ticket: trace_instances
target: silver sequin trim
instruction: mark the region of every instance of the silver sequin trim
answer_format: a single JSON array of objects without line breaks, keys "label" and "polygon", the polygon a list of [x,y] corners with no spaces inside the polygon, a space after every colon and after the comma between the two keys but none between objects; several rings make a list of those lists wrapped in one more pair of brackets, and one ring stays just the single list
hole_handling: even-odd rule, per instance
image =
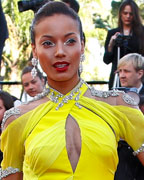
[{"label": "silver sequin trim", "polygon": [[134,105],[138,105],[138,103],[133,99],[135,98],[132,98],[129,94],[125,94],[123,95],[123,99],[127,104]]},{"label": "silver sequin trim", "polygon": [[7,169],[3,170],[0,168],[0,180],[2,180],[2,178],[6,177],[11,174],[13,174],[21,171],[17,168],[8,167]]},{"label": "silver sequin trim", "polygon": [[[52,88],[50,88],[50,94],[51,92],[50,97],[51,101],[55,102],[53,103],[58,103],[58,107],[57,105],[56,110],[60,110],[58,109],[64,106],[64,104],[65,104],[69,102],[70,100],[74,99],[76,101],[75,105],[79,108],[81,109],[82,108],[77,101],[79,100],[81,93],[80,89],[84,83],[87,84],[84,82],[85,81],[81,79],[77,86],[71,91],[69,95],[65,96],[62,100],[59,100],[60,97],[61,99],[64,95],[60,93]],[[53,92],[56,91],[56,94]],[[51,91],[52,89],[52,93]],[[74,97],[75,95],[75,99]]]},{"label": "silver sequin trim", "polygon": [[133,99],[135,98],[133,98],[128,94],[122,91],[115,90],[107,91],[101,91],[97,90],[93,87],[91,88],[90,88],[92,96],[103,97],[101,98],[106,98],[110,96],[117,97],[115,96],[119,96],[120,91],[122,93],[124,93],[122,97],[125,103],[126,102],[127,104],[134,105],[138,105],[136,101]]},{"label": "silver sequin trim", "polygon": [[90,88],[92,96],[94,96],[106,98],[110,96],[116,97],[114,96],[119,96],[119,91],[111,90],[113,91],[103,91],[97,90],[93,87]]},{"label": "silver sequin trim", "polygon": [[140,152],[144,152],[144,144],[142,144],[142,145],[138,150],[133,152],[134,157],[135,156],[139,154]]},{"label": "silver sequin trim", "polygon": [[5,112],[4,115],[1,126],[3,131],[4,127],[4,126],[8,118],[13,115],[19,115],[20,114],[20,110],[16,107],[14,107],[10,109]]}]

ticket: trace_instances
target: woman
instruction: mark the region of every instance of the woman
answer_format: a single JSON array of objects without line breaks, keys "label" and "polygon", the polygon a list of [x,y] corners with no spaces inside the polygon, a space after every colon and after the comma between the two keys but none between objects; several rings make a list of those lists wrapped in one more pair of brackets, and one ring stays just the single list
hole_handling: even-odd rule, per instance
[{"label": "woman", "polygon": [[32,78],[31,72],[33,68],[33,66],[26,66],[23,70],[21,75],[21,79],[22,83],[25,93],[31,97],[33,97],[37,95],[37,94],[42,92],[45,87],[45,80],[42,73],[41,73],[39,69],[37,69],[37,74],[34,79],[33,76]]},{"label": "woman", "polygon": [[105,51],[103,59],[104,63],[108,64],[112,63],[112,67],[110,77],[109,88],[110,90],[113,86],[114,80],[114,74],[117,68],[118,54],[118,45],[120,48],[120,57],[122,57],[127,54],[129,53],[133,53],[135,52],[144,55],[144,30],[141,19],[139,13],[139,9],[136,3],[132,0],[124,0],[119,9],[118,24],[118,28],[113,29],[108,31],[108,32],[105,43]]},{"label": "woman", "polygon": [[[4,114],[5,111],[8,110],[14,106],[14,104],[13,97],[7,92],[0,90],[0,135],[1,133],[1,125]],[[0,153],[0,163],[1,163],[3,156],[1,150]]]},{"label": "woman", "polygon": [[5,111],[8,110],[14,106],[14,104],[13,97],[7,92],[0,90],[0,123],[1,125],[4,114]]},{"label": "woman", "polygon": [[144,127],[144,118],[142,114],[138,109],[134,99],[124,93],[114,92],[104,92],[89,88],[87,84],[79,77],[78,71],[80,62],[83,58],[84,49],[83,32],[80,20],[78,16],[73,10],[63,3],[54,1],[46,4],[38,11],[32,24],[31,33],[33,53],[33,57],[39,59],[41,67],[47,75],[48,87],[43,93],[38,95],[35,101],[30,102],[26,105],[13,109],[3,121],[3,130],[1,144],[2,151],[4,152],[4,158],[2,164],[2,179],[7,180],[18,180],[22,179],[27,180],[41,179],[48,180],[65,180],[74,180],[101,179],[112,180],[117,167],[118,160],[117,153],[117,142],[120,137],[124,138],[131,144],[143,165],[144,163],[144,153],[138,150],[144,141],[143,129]]}]

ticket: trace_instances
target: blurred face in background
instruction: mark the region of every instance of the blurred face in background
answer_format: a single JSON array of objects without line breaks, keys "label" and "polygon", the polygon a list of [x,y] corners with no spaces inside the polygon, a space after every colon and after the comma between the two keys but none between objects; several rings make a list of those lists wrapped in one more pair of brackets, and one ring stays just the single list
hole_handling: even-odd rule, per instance
[{"label": "blurred face in background", "polygon": [[27,73],[22,76],[22,83],[25,91],[29,96],[33,97],[37,95],[37,94],[42,92],[44,88],[44,79],[40,79],[37,75],[33,80],[33,78],[30,72]]},{"label": "blurred face in background", "polygon": [[129,63],[122,65],[118,68],[119,75],[120,81],[122,87],[130,87],[128,88],[134,87],[139,88],[141,84],[141,79],[143,75],[143,71],[142,70],[136,71],[132,64],[132,63],[129,62]]},{"label": "blurred face in background", "polygon": [[126,5],[122,12],[121,13],[121,19],[124,26],[131,26],[132,25],[133,17],[133,13],[131,7],[132,6]]},{"label": "blurred face in background", "polygon": [[4,105],[2,100],[0,98],[0,124],[3,118],[4,114],[4,113],[6,110],[5,106]]}]

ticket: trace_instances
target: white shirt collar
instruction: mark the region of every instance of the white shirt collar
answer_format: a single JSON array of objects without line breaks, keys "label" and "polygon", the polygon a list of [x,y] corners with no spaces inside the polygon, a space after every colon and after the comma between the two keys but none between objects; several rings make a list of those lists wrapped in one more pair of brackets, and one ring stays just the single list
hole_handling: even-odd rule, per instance
[{"label": "white shirt collar", "polygon": [[139,93],[143,86],[142,82],[139,88],[137,88],[137,92]]}]

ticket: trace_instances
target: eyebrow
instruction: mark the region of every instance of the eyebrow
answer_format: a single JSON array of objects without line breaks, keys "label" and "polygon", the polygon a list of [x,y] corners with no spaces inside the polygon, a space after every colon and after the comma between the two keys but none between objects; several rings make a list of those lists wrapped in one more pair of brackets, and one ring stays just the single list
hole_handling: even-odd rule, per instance
[{"label": "eyebrow", "polygon": [[[73,32],[71,32],[66,34],[63,36],[67,37],[71,35],[75,35],[75,33]],[[53,36],[49,35],[44,35],[41,37],[45,38],[43,37],[49,38],[53,38]]]}]

